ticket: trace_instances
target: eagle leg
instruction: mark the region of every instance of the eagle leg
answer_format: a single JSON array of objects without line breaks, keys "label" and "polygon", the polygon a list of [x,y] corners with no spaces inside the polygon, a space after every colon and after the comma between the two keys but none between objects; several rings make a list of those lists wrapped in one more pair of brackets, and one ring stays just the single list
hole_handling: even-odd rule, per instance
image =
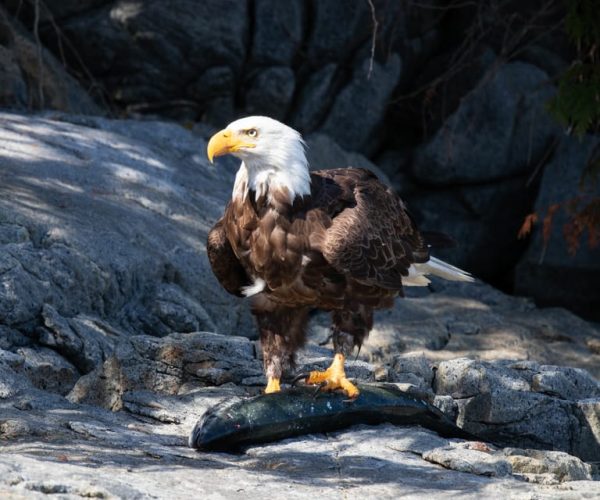
[{"label": "eagle leg", "polygon": [[293,368],[295,351],[304,343],[306,322],[308,318],[308,308],[288,308],[271,303],[264,299],[260,301],[254,301],[253,310],[258,325],[263,356],[264,369],[267,380],[267,385],[264,393],[275,393],[281,390],[281,379],[284,371]]},{"label": "eagle leg", "polygon": [[352,400],[359,395],[359,390],[346,378],[344,367],[345,358],[351,354],[356,346],[360,347],[373,325],[373,316],[372,309],[360,304],[358,304],[351,308],[334,311],[332,315],[333,322],[332,327],[332,333],[335,355],[331,366],[324,372],[312,371],[306,379],[307,384],[324,384],[322,389],[326,391],[343,390]]},{"label": "eagle leg", "polygon": [[306,384],[323,384],[322,390],[330,392],[340,389],[347,394],[347,396],[353,399],[359,395],[359,391],[346,377],[344,368],[345,356],[341,353],[336,353],[332,363],[328,369],[322,372],[318,371],[311,371],[306,380]]}]

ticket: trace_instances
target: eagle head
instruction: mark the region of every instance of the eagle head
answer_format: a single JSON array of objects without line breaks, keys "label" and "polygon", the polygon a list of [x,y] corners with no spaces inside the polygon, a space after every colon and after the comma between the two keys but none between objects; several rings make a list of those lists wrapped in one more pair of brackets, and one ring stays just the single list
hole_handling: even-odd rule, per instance
[{"label": "eagle head", "polygon": [[249,189],[255,190],[257,198],[273,189],[287,189],[291,201],[297,196],[303,196],[310,193],[310,176],[305,151],[305,144],[300,133],[279,121],[263,116],[250,116],[232,122],[224,129],[212,136],[208,143],[207,150],[208,159],[212,163],[215,157],[230,154],[242,160],[234,188],[234,196],[238,194],[245,195]]}]

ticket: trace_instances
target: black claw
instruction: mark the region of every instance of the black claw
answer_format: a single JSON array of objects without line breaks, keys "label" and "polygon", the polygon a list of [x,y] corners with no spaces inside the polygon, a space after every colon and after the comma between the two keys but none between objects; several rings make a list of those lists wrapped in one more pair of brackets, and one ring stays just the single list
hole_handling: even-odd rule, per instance
[{"label": "black claw", "polygon": [[312,395],[312,399],[316,399],[316,398],[321,390],[326,384],[327,386],[327,382],[322,382],[318,384],[316,384],[316,387]]},{"label": "black claw", "polygon": [[298,382],[304,379],[305,381],[309,376],[311,374],[307,373],[301,373],[297,375],[290,381],[290,385],[295,386],[296,386]]}]

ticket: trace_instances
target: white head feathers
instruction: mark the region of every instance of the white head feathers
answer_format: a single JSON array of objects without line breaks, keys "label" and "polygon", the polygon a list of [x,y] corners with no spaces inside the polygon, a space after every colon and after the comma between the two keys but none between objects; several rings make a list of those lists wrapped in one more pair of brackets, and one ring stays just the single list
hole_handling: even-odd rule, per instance
[{"label": "white head feathers", "polygon": [[[310,194],[310,177],[305,150],[305,144],[299,132],[272,118],[261,116],[251,116],[240,119],[229,124],[225,129],[233,134],[246,135],[247,141],[251,141],[252,147],[242,147],[231,154],[241,159],[242,163],[236,177],[233,192],[234,197],[238,196],[245,197],[249,190],[255,190],[257,198],[268,192],[269,189],[279,189],[286,188],[289,192],[291,202],[295,197]],[[251,136],[247,136],[250,130]]]}]

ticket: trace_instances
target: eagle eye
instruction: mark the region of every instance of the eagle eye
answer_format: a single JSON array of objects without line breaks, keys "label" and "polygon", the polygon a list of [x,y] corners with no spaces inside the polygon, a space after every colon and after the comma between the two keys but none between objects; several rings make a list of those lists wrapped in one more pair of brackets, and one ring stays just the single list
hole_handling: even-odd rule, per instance
[{"label": "eagle eye", "polygon": [[258,131],[254,128],[252,128],[245,131],[246,135],[247,135],[252,138],[253,138],[257,137],[258,133]]}]

